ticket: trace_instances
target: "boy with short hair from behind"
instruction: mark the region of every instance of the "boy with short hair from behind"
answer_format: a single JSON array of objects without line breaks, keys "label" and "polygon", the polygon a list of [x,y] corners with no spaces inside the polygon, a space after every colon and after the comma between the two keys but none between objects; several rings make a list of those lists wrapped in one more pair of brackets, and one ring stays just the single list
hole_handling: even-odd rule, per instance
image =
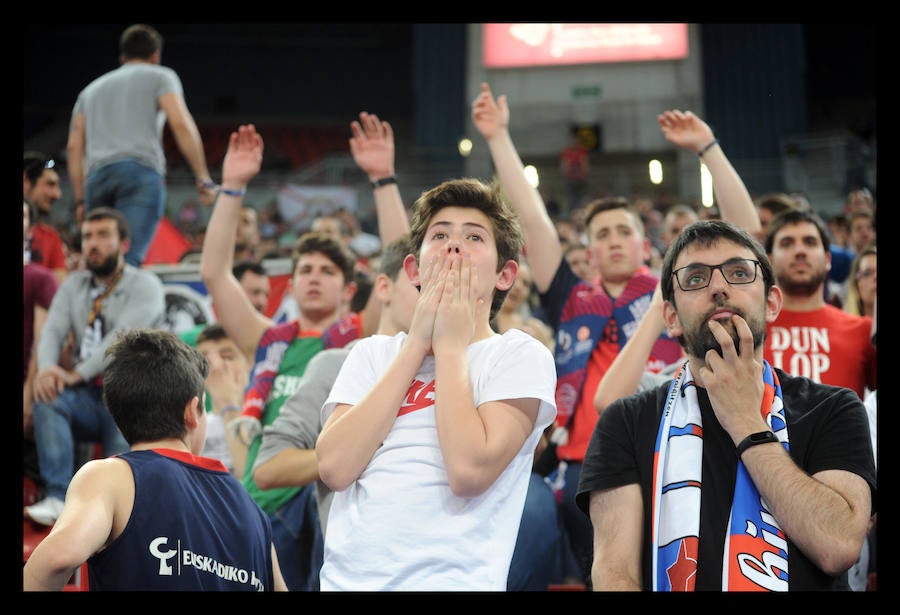
[{"label": "boy with short hair from behind", "polygon": [[209,365],[204,357],[169,331],[146,328],[124,330],[106,351],[103,380],[105,402],[131,450],[108,458],[89,461],[72,478],[61,515],[48,536],[36,548],[24,566],[23,583],[24,590],[60,590],[86,560],[90,590],[181,590],[286,591],[273,544],[269,518],[218,460],[198,456],[205,442],[207,425],[203,397]]}]

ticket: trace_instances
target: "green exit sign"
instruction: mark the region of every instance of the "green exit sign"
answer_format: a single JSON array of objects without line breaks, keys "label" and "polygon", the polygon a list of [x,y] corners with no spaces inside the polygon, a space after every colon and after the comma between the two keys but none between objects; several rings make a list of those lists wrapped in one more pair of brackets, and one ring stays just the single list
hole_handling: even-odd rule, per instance
[{"label": "green exit sign", "polygon": [[600,98],[602,94],[602,87],[598,85],[578,85],[572,87],[571,94],[573,99],[584,98]]}]

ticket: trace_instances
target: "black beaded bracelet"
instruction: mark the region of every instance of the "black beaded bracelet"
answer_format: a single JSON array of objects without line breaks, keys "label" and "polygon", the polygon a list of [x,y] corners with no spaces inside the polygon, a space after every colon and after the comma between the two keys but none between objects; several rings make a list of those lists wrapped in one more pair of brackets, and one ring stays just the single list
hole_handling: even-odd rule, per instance
[{"label": "black beaded bracelet", "polygon": [[373,190],[385,185],[392,184],[397,184],[397,179],[395,175],[390,176],[386,177],[375,180],[371,182]]},{"label": "black beaded bracelet", "polygon": [[698,157],[701,157],[709,150],[714,146],[719,143],[719,140],[716,138],[708,144],[701,149],[698,153]]}]

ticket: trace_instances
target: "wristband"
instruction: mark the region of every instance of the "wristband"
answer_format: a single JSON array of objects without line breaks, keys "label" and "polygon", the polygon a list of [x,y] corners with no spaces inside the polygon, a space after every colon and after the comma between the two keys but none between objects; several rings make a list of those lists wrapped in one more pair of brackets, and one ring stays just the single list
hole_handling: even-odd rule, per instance
[{"label": "wristband", "polygon": [[708,144],[701,149],[698,153],[698,157],[701,157],[709,150],[714,146],[719,143],[719,139],[715,138]]},{"label": "wristband", "polygon": [[220,414],[224,416],[225,414],[232,413],[240,413],[242,409],[238,406],[234,404],[225,405],[220,411]]},{"label": "wristband", "polygon": [[228,189],[223,187],[218,190],[222,193],[229,196],[238,197],[243,197],[246,193],[246,188],[236,190]]},{"label": "wristband", "polygon": [[397,179],[395,175],[390,176],[386,177],[375,180],[371,182],[373,190],[382,186],[390,184],[397,184]]},{"label": "wristband", "polygon": [[219,188],[217,184],[211,180],[204,180],[199,182],[202,187],[215,192]]},{"label": "wristband", "polygon": [[779,442],[777,436],[771,431],[764,431],[751,434],[741,441],[736,448],[737,457],[740,459],[742,454],[749,448],[756,445],[775,442]]}]

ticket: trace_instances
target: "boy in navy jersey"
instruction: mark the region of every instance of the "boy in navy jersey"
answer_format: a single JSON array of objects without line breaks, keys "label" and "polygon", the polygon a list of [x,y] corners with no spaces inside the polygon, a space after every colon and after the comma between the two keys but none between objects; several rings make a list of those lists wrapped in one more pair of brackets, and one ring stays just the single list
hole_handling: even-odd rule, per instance
[{"label": "boy in navy jersey", "polygon": [[207,420],[203,398],[209,365],[202,355],[168,331],[145,328],[125,330],[106,351],[103,374],[104,400],[131,450],[109,458],[89,461],[74,475],[66,494],[65,506],[49,535],[39,544],[23,568],[24,590],[61,590],[75,571],[87,561],[89,590],[224,590],[249,591],[286,590],[272,542],[270,520],[241,485],[218,460],[198,456],[206,439]]}]

